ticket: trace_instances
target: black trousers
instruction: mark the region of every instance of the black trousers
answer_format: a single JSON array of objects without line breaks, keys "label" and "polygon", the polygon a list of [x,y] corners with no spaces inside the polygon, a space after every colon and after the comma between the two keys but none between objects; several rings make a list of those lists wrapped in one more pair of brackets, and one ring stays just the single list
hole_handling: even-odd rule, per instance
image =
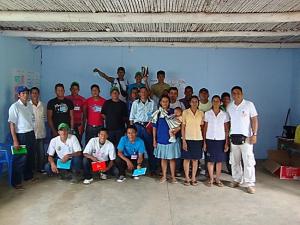
[{"label": "black trousers", "polygon": [[[127,167],[127,165],[126,161],[125,161],[122,159],[118,157],[117,157],[116,161],[116,165],[119,171],[119,176],[125,176]],[[131,158],[125,157],[127,158],[133,163],[134,167],[135,170],[137,167],[137,160],[129,159]]]}]

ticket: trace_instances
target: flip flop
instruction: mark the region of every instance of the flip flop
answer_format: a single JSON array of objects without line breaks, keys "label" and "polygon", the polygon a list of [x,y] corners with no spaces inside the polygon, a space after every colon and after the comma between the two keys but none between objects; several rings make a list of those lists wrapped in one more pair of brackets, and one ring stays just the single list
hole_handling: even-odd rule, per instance
[{"label": "flip flop", "polygon": [[198,181],[191,181],[191,185],[193,186],[197,186],[199,184]]},{"label": "flip flop", "polygon": [[185,179],[184,184],[186,186],[190,186],[190,181],[186,181]]},{"label": "flip flop", "polygon": [[216,181],[215,184],[216,182],[216,186],[221,187],[225,186],[224,185],[221,181]]}]

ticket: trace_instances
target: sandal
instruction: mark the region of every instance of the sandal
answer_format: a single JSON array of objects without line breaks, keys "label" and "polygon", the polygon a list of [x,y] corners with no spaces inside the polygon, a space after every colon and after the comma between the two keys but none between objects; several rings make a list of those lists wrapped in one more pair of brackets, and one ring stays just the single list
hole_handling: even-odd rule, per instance
[{"label": "sandal", "polygon": [[212,187],[213,185],[213,181],[209,180],[208,182],[207,180],[207,185],[208,187]]},{"label": "sandal", "polygon": [[225,186],[224,185],[221,181],[216,181],[215,184],[216,182],[216,186],[221,187]]},{"label": "sandal", "polygon": [[163,177],[162,177],[159,182],[161,184],[167,181],[167,179]]},{"label": "sandal", "polygon": [[185,180],[184,183],[185,186],[190,186],[190,181]]},{"label": "sandal", "polygon": [[193,186],[197,186],[199,184],[198,181],[191,181],[191,185]]},{"label": "sandal", "polygon": [[173,180],[172,178],[171,184],[177,184],[178,182],[176,178],[174,178]]},{"label": "sandal", "polygon": [[25,190],[25,188],[21,185],[17,185],[13,187],[17,190]]}]

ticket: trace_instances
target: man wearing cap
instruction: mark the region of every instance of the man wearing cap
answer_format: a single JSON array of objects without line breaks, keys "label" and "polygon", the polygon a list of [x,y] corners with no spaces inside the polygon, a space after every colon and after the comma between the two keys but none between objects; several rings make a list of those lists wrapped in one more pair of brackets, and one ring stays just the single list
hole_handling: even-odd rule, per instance
[{"label": "man wearing cap", "polygon": [[[81,167],[82,159],[81,147],[78,140],[75,135],[69,134],[70,128],[69,130],[69,125],[65,123],[61,123],[58,127],[58,132],[59,136],[52,138],[49,145],[47,153],[48,153],[48,162],[45,166],[45,169],[48,175],[57,174],[61,172],[57,167],[57,160],[60,159],[62,163],[66,163],[69,160],[71,160],[71,167],[70,167],[72,174],[72,182],[79,182],[79,176]],[[61,178],[64,178],[62,174]]]},{"label": "man wearing cap", "polygon": [[113,87],[110,92],[112,98],[104,102],[101,112],[104,118],[106,127],[108,129],[109,139],[114,145],[116,147],[119,142],[120,138],[124,135],[126,122],[127,124],[128,122],[128,116],[126,103],[125,103],[119,99],[119,90],[115,87]]},{"label": "man wearing cap", "polygon": [[[245,187],[248,193],[253,194],[255,193],[255,183],[256,179],[255,174],[255,167],[256,163],[253,150],[253,145],[257,143],[258,121],[258,114],[254,105],[251,101],[245,100],[243,96],[243,92],[242,88],[238,86],[234,86],[231,91],[232,96],[233,100],[227,107],[227,111],[230,117],[231,125],[230,132],[231,146],[231,150],[230,161],[232,168],[232,175],[233,181],[230,186],[234,188],[240,186]],[[243,160],[243,168],[241,163]]]},{"label": "man wearing cap", "polygon": [[101,180],[106,180],[107,178],[106,172],[110,171],[114,164],[114,160],[116,159],[116,153],[114,145],[108,140],[107,141],[108,135],[108,130],[105,128],[101,128],[97,137],[90,139],[83,152],[84,157],[83,159],[84,179],[83,183],[86,184],[90,184],[93,180],[91,169],[91,163],[94,162],[106,162],[107,167],[106,167],[105,171],[101,171],[100,176]]},{"label": "man wearing cap", "polygon": [[47,117],[49,126],[52,132],[52,137],[54,137],[58,136],[57,127],[58,127],[60,123],[64,123],[68,124],[73,130],[74,126],[74,121],[73,114],[74,106],[71,100],[68,99],[64,97],[65,92],[64,85],[60,83],[59,83],[55,85],[55,89],[56,97],[50,100],[47,105]]},{"label": "man wearing cap", "polygon": [[91,92],[92,96],[85,101],[84,110],[84,119],[86,120],[86,124],[85,143],[87,144],[90,139],[94,137],[97,137],[100,129],[104,126],[104,121],[103,116],[101,112],[103,106],[106,100],[98,94],[100,94],[100,88],[97,84],[93,84],[91,87]]},{"label": "man wearing cap", "polygon": [[210,110],[212,108],[212,104],[209,100],[209,93],[208,89],[204,88],[201,88],[199,92],[199,110],[205,113],[205,112]]},{"label": "man wearing cap", "polygon": [[19,86],[16,90],[18,97],[18,101],[12,104],[9,109],[9,115],[8,119],[10,130],[13,140],[13,144],[14,148],[18,149],[22,145],[26,145],[27,150],[27,154],[21,155],[17,154],[13,155],[12,176],[12,185],[17,189],[23,189],[22,184],[22,178],[24,175],[24,180],[28,180],[33,179],[34,159],[34,146],[35,142],[34,125],[34,115],[33,111],[32,106],[28,101],[29,97],[29,91],[27,87],[23,86]]},{"label": "man wearing cap", "polygon": [[74,120],[74,130],[75,134],[81,144],[82,136],[82,135],[84,132],[85,125],[83,117],[83,111],[85,100],[85,98],[79,95],[80,87],[78,82],[72,82],[70,89],[71,93],[71,95],[65,97],[68,99],[72,101],[74,106],[73,114]]},{"label": "man wearing cap", "polygon": [[124,78],[125,76],[125,68],[123,67],[119,67],[117,70],[117,78],[112,77],[101,71],[97,68],[94,69],[93,72],[97,72],[100,76],[106,80],[111,83],[111,87],[117,87],[120,93],[120,100],[126,102],[127,96],[128,96],[127,91],[128,81]]},{"label": "man wearing cap", "polygon": [[[143,87],[145,87],[149,90],[148,91],[150,90],[148,82],[147,76],[143,76],[141,72],[136,72],[135,76],[136,82],[137,83],[129,84],[128,87],[128,95],[130,95],[131,91],[133,88],[137,88],[138,90]],[[141,82],[144,80],[144,83]]]}]

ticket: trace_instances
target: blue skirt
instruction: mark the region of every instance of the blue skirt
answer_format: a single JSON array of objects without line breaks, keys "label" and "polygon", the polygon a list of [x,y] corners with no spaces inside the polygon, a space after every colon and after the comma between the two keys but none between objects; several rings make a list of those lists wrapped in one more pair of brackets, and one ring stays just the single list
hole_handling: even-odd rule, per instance
[{"label": "blue skirt", "polygon": [[173,143],[167,144],[160,144],[158,143],[156,148],[154,150],[154,155],[156,158],[163,159],[168,159],[168,160],[172,159],[176,159],[181,157],[180,150],[179,140],[177,138],[177,141]]},{"label": "blue skirt", "polygon": [[187,151],[183,150],[181,152],[181,158],[183,159],[194,160],[198,160],[202,158],[202,153],[203,141],[201,140],[186,140],[187,144]]},{"label": "blue skirt", "polygon": [[226,155],[224,151],[225,140],[208,140],[207,138],[206,142],[207,146],[207,151],[206,155],[208,163],[209,162],[222,162],[226,161]]}]

